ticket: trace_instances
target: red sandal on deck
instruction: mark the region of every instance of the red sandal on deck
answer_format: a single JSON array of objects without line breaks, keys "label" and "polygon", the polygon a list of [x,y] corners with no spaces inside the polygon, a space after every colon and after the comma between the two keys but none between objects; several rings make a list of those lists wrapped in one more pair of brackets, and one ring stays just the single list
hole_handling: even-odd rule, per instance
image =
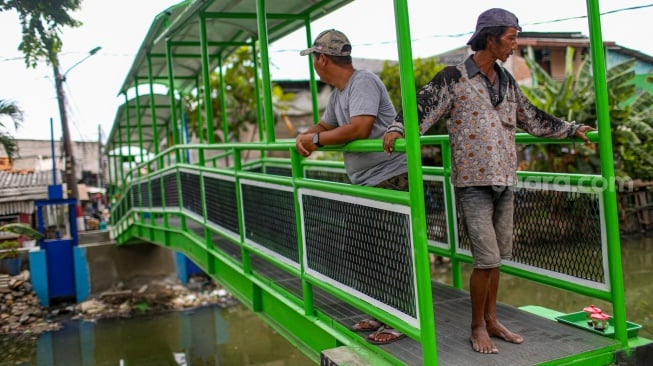
[{"label": "red sandal on deck", "polygon": [[364,319],[350,327],[350,331],[351,330],[355,332],[371,332],[376,331],[383,327],[383,323],[380,322],[374,319]]},{"label": "red sandal on deck", "polygon": [[[383,326],[373,333],[367,336],[366,340],[370,343],[377,345],[383,345],[391,343],[406,337],[404,334],[392,328],[387,327]],[[386,334],[393,336],[384,341],[378,341],[374,339],[377,335]]]}]

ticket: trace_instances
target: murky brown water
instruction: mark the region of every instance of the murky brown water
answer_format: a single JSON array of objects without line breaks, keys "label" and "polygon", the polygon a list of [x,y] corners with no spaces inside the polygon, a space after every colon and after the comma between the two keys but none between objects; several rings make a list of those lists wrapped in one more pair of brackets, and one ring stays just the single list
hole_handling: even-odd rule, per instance
[{"label": "murky brown water", "polygon": [[[171,313],[149,318],[139,318],[115,320],[104,320],[94,323],[76,321],[67,323],[61,331],[46,333],[31,341],[19,342],[9,339],[0,342],[0,366],[11,365],[65,366],[86,365],[137,366],[148,365],[194,365],[310,365],[314,363],[243,305],[225,309],[214,307],[187,312]],[[628,321],[643,325],[638,335],[653,339],[653,237],[621,238]],[[576,312],[591,303],[610,311],[608,304],[503,274],[500,292],[500,301],[518,306],[535,304],[564,312]],[[450,274],[444,265],[434,268],[433,278],[450,284]],[[465,282],[469,276],[465,272]]]},{"label": "murky brown water", "polygon": [[0,365],[74,366],[79,365],[143,366],[264,365],[310,365],[315,364],[244,306],[240,304],[226,309],[212,307],[183,312],[175,312],[147,318],[107,319],[94,323],[75,321],[66,322],[62,330],[40,335],[37,340],[17,342],[5,339],[0,345]]}]

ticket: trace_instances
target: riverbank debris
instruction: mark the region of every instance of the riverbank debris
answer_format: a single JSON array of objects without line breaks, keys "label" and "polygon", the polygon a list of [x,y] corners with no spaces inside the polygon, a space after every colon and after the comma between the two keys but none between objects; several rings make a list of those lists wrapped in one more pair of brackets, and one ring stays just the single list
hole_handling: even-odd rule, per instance
[{"label": "riverbank debris", "polygon": [[0,335],[20,335],[35,336],[44,332],[59,330],[63,321],[71,319],[94,322],[103,318],[126,318],[164,313],[214,305],[227,308],[238,302],[228,293],[207,276],[199,275],[191,277],[186,285],[168,279],[152,280],[147,284],[135,289],[128,288],[122,283],[118,283],[109,290],[93,296],[80,303],[61,302],[50,307],[41,307],[36,295],[32,290],[29,271],[23,271],[16,276],[3,276],[2,281],[3,285],[0,289]]}]

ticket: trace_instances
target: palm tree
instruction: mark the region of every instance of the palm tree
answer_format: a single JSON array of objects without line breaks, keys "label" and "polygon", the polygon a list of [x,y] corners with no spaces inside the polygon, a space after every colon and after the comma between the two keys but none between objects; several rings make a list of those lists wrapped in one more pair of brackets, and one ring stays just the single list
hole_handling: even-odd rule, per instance
[{"label": "palm tree", "polygon": [[5,151],[10,160],[16,156],[18,152],[18,147],[13,136],[6,131],[6,127],[3,122],[3,117],[7,117],[12,120],[15,128],[17,128],[23,120],[23,113],[16,103],[10,100],[0,99],[0,144]]}]

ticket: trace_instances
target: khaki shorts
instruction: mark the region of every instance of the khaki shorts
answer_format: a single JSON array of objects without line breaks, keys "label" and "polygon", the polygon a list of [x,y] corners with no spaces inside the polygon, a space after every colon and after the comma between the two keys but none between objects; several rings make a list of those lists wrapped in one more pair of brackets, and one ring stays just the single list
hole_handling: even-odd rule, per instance
[{"label": "khaki shorts", "polygon": [[463,218],[470,241],[474,268],[495,268],[500,266],[502,260],[512,259],[513,242],[514,186],[471,186],[469,187],[456,187],[456,193],[457,199],[463,214]]}]

